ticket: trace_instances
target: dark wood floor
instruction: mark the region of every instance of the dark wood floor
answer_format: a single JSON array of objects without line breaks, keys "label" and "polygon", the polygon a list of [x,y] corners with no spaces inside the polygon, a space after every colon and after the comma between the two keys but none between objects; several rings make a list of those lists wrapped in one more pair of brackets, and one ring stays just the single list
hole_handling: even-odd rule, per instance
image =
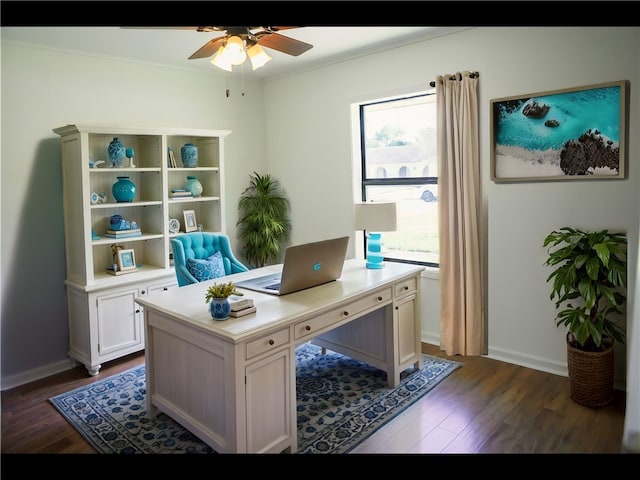
[{"label": "dark wood floor", "polygon": [[[436,416],[441,418],[430,432],[432,438],[439,431],[446,432],[447,442],[439,451],[443,453],[620,453],[623,433],[626,393],[617,390],[613,403],[603,408],[587,408],[570,400],[568,378],[558,376],[482,357],[456,357],[450,358],[462,363],[463,367],[455,371],[427,395],[428,400],[411,412],[413,422],[433,423]],[[128,369],[144,362],[143,352],[110,362],[103,366],[98,376],[90,377],[82,366],[35,382],[1,392],[1,454],[21,453],[97,453],[57,411],[48,401],[50,397]],[[424,344],[424,353],[447,358],[437,347]]]}]

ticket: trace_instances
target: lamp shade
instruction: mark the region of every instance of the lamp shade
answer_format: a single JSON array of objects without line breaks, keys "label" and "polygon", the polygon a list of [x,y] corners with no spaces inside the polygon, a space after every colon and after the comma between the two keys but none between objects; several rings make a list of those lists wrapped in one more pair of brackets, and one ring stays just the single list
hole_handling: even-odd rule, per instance
[{"label": "lamp shade", "polygon": [[225,54],[225,47],[221,46],[214,57],[211,61],[212,64],[224,70],[231,72],[232,70],[232,66],[229,60]]},{"label": "lamp shade", "polygon": [[367,203],[356,203],[354,206],[354,221],[356,230],[365,230],[371,232],[395,231],[397,228],[396,202],[381,202],[379,203],[369,202]]},{"label": "lamp shade", "polygon": [[234,35],[227,39],[224,54],[228,59],[229,63],[233,65],[239,65],[243,63],[246,59],[247,55],[244,48],[243,40],[239,37]]},{"label": "lamp shade", "polygon": [[247,53],[251,61],[252,65],[252,69],[255,70],[259,68],[271,60],[271,57],[266,54],[266,53],[258,43],[256,43],[247,49]]}]

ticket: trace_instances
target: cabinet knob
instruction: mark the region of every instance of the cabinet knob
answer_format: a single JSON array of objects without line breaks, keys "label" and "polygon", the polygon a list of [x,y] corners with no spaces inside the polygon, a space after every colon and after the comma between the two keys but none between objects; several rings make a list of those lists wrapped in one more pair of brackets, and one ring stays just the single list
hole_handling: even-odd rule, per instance
[{"label": "cabinet knob", "polygon": [[146,293],[145,289],[144,291],[143,289],[141,292],[142,295],[145,295]]},{"label": "cabinet knob", "polygon": [[270,346],[273,346],[275,343],[273,339],[270,339],[268,343],[269,343]]},{"label": "cabinet knob", "polygon": [[168,287],[163,287],[163,290],[166,291],[168,290]]},{"label": "cabinet knob", "polygon": [[349,312],[347,311],[343,311],[343,316],[345,316],[345,317],[349,315]]},{"label": "cabinet knob", "polygon": [[306,331],[310,331],[311,329],[312,328],[308,325],[306,325],[305,328]]},{"label": "cabinet knob", "polygon": [[378,296],[377,299],[378,301],[382,301],[383,297],[382,299],[382,296]]},{"label": "cabinet knob", "polygon": [[138,308],[135,312],[136,314],[140,313],[140,311]]},{"label": "cabinet knob", "polygon": [[405,291],[409,290],[409,288],[410,287],[406,286],[404,288]]}]

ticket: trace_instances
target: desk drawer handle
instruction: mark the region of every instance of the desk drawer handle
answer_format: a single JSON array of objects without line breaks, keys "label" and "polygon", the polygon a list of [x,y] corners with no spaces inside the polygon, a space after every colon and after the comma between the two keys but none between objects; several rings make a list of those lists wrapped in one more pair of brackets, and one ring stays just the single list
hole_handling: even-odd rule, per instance
[{"label": "desk drawer handle", "polygon": [[410,289],[409,288],[408,286],[404,286],[404,290],[406,291]]},{"label": "desk drawer handle", "polygon": [[345,316],[345,317],[349,315],[349,312],[347,311],[343,311],[343,316]]},{"label": "desk drawer handle", "polygon": [[383,299],[383,297],[382,296],[378,296],[377,299],[378,301],[382,301]]},{"label": "desk drawer handle", "polygon": [[270,339],[268,343],[269,343],[270,346],[273,346],[275,343],[273,339]]},{"label": "desk drawer handle", "polygon": [[305,329],[306,331],[310,331],[311,330],[311,326],[307,325],[306,324]]}]

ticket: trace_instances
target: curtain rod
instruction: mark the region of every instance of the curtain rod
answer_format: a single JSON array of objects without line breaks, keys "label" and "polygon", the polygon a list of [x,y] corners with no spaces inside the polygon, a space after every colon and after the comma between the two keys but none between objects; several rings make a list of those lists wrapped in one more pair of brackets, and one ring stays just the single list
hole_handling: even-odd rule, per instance
[{"label": "curtain rod", "polygon": [[[456,73],[458,74],[453,74],[447,79],[452,80],[461,80],[462,78],[462,74],[460,73]],[[463,72],[466,74],[468,73],[469,78],[478,78],[479,76],[479,72],[475,72],[474,71],[470,72]],[[431,81],[429,85],[433,87],[437,86],[435,81]]]}]

